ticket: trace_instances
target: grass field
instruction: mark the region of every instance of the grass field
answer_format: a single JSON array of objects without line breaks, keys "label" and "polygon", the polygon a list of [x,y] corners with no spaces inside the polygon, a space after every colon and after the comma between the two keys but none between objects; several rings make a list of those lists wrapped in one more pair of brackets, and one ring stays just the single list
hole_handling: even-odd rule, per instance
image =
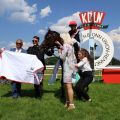
[{"label": "grass field", "polygon": [[12,99],[10,95],[11,95],[11,85],[9,84],[0,84],[0,120],[120,120],[120,84],[114,85],[116,84],[106,84],[97,82],[90,85],[90,88],[89,93],[93,101],[91,103],[89,102],[85,102],[79,101],[76,97],[74,101],[75,101],[76,109],[71,111],[67,111],[64,107],[64,101],[65,100],[60,97],[60,82],[61,81],[57,80],[54,85],[48,85],[48,82],[49,76],[45,78],[44,85],[44,93],[42,97],[43,98],[35,99],[34,96],[34,92],[33,85],[27,84],[23,84],[22,87],[22,97],[17,99]]}]

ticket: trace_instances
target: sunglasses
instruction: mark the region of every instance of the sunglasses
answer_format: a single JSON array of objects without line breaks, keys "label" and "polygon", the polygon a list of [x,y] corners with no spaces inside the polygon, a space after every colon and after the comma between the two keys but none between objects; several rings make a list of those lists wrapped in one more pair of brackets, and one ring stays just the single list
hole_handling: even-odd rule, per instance
[{"label": "sunglasses", "polygon": [[35,40],[33,40],[31,41],[37,43],[39,41]]},{"label": "sunglasses", "polygon": [[17,45],[21,45],[23,43],[16,43]]}]

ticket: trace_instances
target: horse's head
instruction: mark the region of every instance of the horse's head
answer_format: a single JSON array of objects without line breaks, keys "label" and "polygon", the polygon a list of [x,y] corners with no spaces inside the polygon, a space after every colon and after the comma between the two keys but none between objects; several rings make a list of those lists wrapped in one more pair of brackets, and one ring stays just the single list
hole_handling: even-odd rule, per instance
[{"label": "horse's head", "polygon": [[42,47],[44,47],[48,49],[50,48],[54,48],[55,46],[58,47],[56,43],[57,40],[62,46],[63,44],[63,39],[61,38],[59,33],[55,31],[52,31],[49,29],[44,38],[44,40],[42,44]]}]

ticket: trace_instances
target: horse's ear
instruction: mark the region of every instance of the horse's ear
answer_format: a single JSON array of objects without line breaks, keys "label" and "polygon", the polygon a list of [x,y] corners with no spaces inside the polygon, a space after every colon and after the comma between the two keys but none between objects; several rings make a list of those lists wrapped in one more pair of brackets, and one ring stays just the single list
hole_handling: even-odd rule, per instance
[{"label": "horse's ear", "polygon": [[48,28],[48,32],[51,32],[51,30],[52,29]]}]

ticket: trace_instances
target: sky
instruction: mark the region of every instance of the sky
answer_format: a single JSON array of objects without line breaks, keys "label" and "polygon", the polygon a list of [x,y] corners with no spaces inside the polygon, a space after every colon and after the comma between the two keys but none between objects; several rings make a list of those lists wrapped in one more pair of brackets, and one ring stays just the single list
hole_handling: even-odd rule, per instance
[{"label": "sky", "polygon": [[83,12],[92,11],[101,11],[106,13],[106,15],[103,21],[103,25],[109,24],[109,28],[103,31],[105,32],[109,35],[113,42],[115,47],[115,52],[114,56],[120,59],[120,15],[119,13],[120,9],[119,4],[120,6],[120,0],[0,0],[0,48],[3,47],[8,48],[8,49],[15,46],[15,42],[17,38],[23,39],[24,43],[24,48],[27,49],[32,43],[31,44],[34,35],[38,35],[40,38],[40,42],[42,42],[45,34],[49,27],[50,28],[60,33],[64,32],[69,31],[69,29],[68,24],[70,20],[75,20],[80,26],[81,22],[79,17],[79,13]]}]

